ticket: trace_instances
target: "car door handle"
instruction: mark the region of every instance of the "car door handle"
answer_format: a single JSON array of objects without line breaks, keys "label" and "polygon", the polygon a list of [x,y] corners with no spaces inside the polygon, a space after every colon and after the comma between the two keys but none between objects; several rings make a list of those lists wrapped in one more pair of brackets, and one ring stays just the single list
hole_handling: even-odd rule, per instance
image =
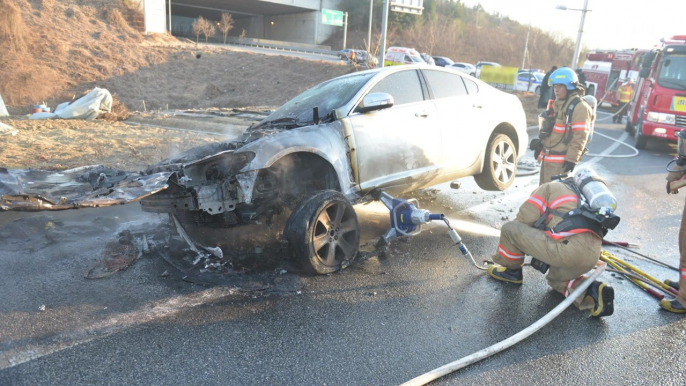
[{"label": "car door handle", "polygon": [[429,116],[430,115],[429,112],[425,111],[423,111],[415,113],[415,117],[420,117],[425,118]]},{"label": "car door handle", "polygon": [[478,108],[481,109],[482,107],[482,105],[473,105],[474,108]]}]

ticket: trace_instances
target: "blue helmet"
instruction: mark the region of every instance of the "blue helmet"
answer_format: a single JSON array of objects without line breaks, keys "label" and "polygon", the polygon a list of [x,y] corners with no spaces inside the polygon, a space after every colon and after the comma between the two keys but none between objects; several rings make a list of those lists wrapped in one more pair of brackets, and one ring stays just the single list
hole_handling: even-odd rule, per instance
[{"label": "blue helmet", "polygon": [[565,85],[567,90],[574,90],[578,82],[578,77],[576,73],[571,68],[567,67],[563,67],[556,70],[550,75],[549,80],[549,86],[559,84]]}]

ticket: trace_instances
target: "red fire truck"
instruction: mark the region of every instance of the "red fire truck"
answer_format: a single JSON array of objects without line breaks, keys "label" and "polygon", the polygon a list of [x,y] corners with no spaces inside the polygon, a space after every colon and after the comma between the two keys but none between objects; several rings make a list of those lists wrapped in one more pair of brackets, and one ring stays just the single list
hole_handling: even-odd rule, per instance
[{"label": "red fire truck", "polygon": [[635,147],[641,149],[645,148],[649,138],[659,138],[676,141],[676,132],[686,128],[686,35],[680,35],[663,42],[661,47],[641,53],[640,57],[635,58],[641,62],[638,80],[632,100],[629,104],[628,119],[626,130],[634,135]]},{"label": "red fire truck", "polygon": [[640,67],[640,62],[639,57],[648,50],[633,50],[609,51],[597,51],[589,52],[586,56],[586,60],[583,66],[583,70],[586,77],[586,83],[587,95],[594,95],[598,100],[613,106],[618,106],[618,102],[616,94],[617,89],[628,77],[637,80]]}]

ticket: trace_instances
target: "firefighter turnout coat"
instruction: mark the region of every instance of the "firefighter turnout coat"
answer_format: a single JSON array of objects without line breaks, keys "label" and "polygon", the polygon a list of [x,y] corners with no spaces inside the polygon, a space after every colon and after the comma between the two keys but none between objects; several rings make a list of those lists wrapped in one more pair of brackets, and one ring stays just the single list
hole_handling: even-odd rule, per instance
[{"label": "firefighter turnout coat", "polygon": [[[679,290],[679,294],[676,298],[679,303],[686,308],[686,204],[682,214],[682,218],[679,233],[679,238],[678,242],[680,255]],[[686,177],[686,169],[682,171],[670,172],[667,177],[667,191],[670,192],[670,183]]]},{"label": "firefighter turnout coat", "polygon": [[[582,228],[557,231],[556,227],[562,220],[561,216],[578,207],[580,199],[576,192],[563,182],[556,181],[540,185],[520,208],[515,220],[506,223],[502,226],[500,240],[497,253],[493,257],[493,261],[508,268],[521,268],[526,254],[550,265],[546,278],[549,285],[564,296],[568,296],[574,288],[585,280],[584,274],[594,267],[600,258],[602,238],[591,229]],[[580,309],[594,308],[593,299],[581,296],[573,303]],[[533,226],[543,217],[544,229],[537,229]]]},{"label": "firefighter turnout coat", "polygon": [[552,176],[562,174],[565,160],[576,165],[581,159],[591,131],[592,117],[592,109],[585,101],[581,100],[577,103],[570,117],[568,117],[568,108],[571,102],[581,98],[577,89],[568,92],[567,98],[555,101],[553,107],[555,118],[555,124],[549,137],[542,139],[544,148],[539,157],[541,166],[539,186],[550,181]]}]

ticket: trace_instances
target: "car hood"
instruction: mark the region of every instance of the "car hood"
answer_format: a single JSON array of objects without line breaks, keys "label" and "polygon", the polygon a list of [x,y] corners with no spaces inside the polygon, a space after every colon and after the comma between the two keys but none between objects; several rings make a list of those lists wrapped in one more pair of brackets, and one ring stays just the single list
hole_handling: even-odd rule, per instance
[{"label": "car hood", "polygon": [[184,165],[188,165],[226,153],[231,153],[247,144],[283,130],[270,129],[248,130],[240,136],[223,142],[210,144],[197,147],[148,167],[145,171],[139,172],[124,171],[99,165],[85,166],[63,171],[54,171],[23,169],[12,170],[0,167],[0,210],[31,211],[60,210],[101,207],[125,204],[140,200],[168,188],[170,178],[183,169]]}]

